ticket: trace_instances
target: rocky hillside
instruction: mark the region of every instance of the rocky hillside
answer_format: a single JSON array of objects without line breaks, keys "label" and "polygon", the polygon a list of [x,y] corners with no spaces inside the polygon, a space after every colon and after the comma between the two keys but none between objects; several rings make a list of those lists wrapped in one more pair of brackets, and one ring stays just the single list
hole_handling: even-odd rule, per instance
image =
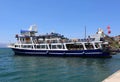
[{"label": "rocky hillside", "polygon": [[120,44],[116,41],[115,41],[113,37],[106,36],[105,39],[105,41],[108,41],[112,49],[119,49],[120,48]]}]

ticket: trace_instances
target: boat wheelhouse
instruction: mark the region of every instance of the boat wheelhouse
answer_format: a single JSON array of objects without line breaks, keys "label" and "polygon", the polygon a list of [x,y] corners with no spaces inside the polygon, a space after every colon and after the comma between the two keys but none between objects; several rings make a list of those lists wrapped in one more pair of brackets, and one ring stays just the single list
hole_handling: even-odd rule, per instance
[{"label": "boat wheelhouse", "polygon": [[102,41],[96,41],[92,38],[86,39],[71,39],[67,38],[62,35],[58,33],[53,33],[53,32],[49,34],[48,33],[43,35],[36,35],[37,32],[36,27],[37,26],[31,26],[29,30],[22,30],[20,35],[16,35],[17,42],[13,44],[12,44],[8,47],[12,48],[12,49],[16,55],[25,55],[25,56],[29,55],[32,56],[30,55],[37,56],[54,56],[71,57],[111,57],[110,52],[109,54],[108,48],[104,47],[103,49],[103,46],[107,46],[105,45],[107,44]]}]

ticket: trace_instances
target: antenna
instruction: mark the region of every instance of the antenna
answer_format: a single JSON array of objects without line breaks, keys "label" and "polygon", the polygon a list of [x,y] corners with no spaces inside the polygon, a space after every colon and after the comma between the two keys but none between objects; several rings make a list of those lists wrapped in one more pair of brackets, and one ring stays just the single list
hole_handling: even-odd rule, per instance
[{"label": "antenna", "polygon": [[85,27],[85,40],[86,38],[86,25]]}]

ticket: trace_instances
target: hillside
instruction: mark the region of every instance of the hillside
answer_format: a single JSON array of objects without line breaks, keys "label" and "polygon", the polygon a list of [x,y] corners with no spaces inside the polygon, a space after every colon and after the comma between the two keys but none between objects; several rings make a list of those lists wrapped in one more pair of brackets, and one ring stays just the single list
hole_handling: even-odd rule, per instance
[{"label": "hillside", "polygon": [[111,48],[114,49],[119,49],[120,48],[120,44],[116,41],[115,41],[113,37],[106,36],[105,39],[105,41],[108,41],[110,45]]}]

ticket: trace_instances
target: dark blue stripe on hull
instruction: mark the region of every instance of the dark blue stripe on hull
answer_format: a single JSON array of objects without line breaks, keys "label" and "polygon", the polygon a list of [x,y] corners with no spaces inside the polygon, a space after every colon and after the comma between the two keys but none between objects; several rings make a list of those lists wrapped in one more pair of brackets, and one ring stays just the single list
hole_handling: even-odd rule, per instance
[{"label": "dark blue stripe on hull", "polygon": [[99,49],[95,50],[30,50],[20,49],[16,49],[14,48],[13,50],[17,56],[18,55],[31,56],[56,56],[54,57],[58,56],[61,57],[59,56],[64,57],[101,57],[99,58],[104,57],[111,57],[109,53],[103,52],[103,51]]}]

